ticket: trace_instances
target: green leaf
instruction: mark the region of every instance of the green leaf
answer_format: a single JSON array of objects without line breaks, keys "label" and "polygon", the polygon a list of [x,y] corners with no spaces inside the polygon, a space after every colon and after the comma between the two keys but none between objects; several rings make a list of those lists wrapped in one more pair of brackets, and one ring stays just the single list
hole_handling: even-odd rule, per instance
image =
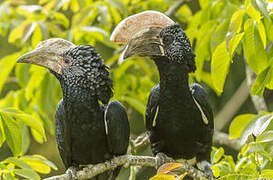
[{"label": "green leaf", "polygon": [[257,24],[257,26],[261,40],[262,40],[264,49],[266,48],[266,46],[267,40],[266,42],[267,39],[264,25],[262,21],[259,21]]},{"label": "green leaf", "polygon": [[212,164],[213,163],[216,163],[221,159],[224,154],[224,150],[221,146],[220,148],[216,150],[211,159]]},{"label": "green leaf", "polygon": [[242,115],[236,116],[232,121],[232,122],[229,128],[229,138],[232,139],[238,138],[240,137],[243,130],[247,125],[256,115],[254,114],[244,114]]},{"label": "green leaf", "polygon": [[265,1],[261,0],[251,0],[251,3],[255,9],[261,12],[266,18],[270,20],[270,16],[268,11],[267,10],[266,4]]},{"label": "green leaf", "polygon": [[236,163],[235,170],[236,172],[240,172],[243,165],[248,159],[247,157],[242,157],[244,158],[241,158],[237,164]]},{"label": "green leaf", "polygon": [[271,82],[273,77],[272,78],[273,72],[273,68],[267,67],[269,68],[267,68],[258,75],[255,81],[252,86],[251,90],[251,94],[260,96],[260,97],[262,96],[266,85],[270,83]]},{"label": "green leaf", "polygon": [[262,134],[258,136],[257,141],[258,142],[262,143],[273,142],[273,131],[271,130],[267,131],[266,131],[262,133]]},{"label": "green leaf", "polygon": [[212,37],[211,38],[210,47],[211,45],[211,51],[213,52],[218,45],[222,42],[223,42],[225,38],[228,31],[229,25],[229,21],[228,19],[224,21],[219,25],[217,27],[213,33]]},{"label": "green leaf", "polygon": [[235,12],[232,16],[231,21],[230,19],[229,31],[235,33],[239,33],[241,31],[241,27],[242,25],[243,19],[245,12],[244,10],[240,9],[239,10]]},{"label": "green leaf", "polygon": [[15,169],[14,172],[16,175],[26,178],[30,180],[40,180],[40,177],[34,170],[30,169]]},{"label": "green leaf", "polygon": [[0,148],[5,141],[6,139],[6,137],[4,133],[4,128],[3,130],[4,127],[3,126],[1,116],[0,119]]},{"label": "green leaf", "polygon": [[32,38],[32,47],[35,48],[38,44],[40,42],[43,40],[42,32],[40,26],[38,22],[37,25],[33,33]]},{"label": "green leaf", "polygon": [[260,22],[261,16],[260,12],[255,9],[250,2],[250,0],[246,0],[245,3],[246,9],[246,13],[254,20],[258,22],[259,20]]},{"label": "green leaf", "polygon": [[57,169],[57,167],[51,162],[47,160],[43,157],[39,155],[36,155],[32,156],[24,156],[19,159],[23,161],[26,163],[36,171],[43,174],[47,174],[50,173],[51,168],[55,169],[56,171]]},{"label": "green leaf", "polygon": [[258,116],[252,119],[244,129],[242,133],[240,139],[241,137],[241,144],[247,143],[246,142],[250,136],[255,135],[253,136],[257,137],[263,133],[269,125],[273,118],[273,115],[269,114],[264,115]]},{"label": "green leaf", "polygon": [[44,68],[37,66],[33,65],[35,66],[31,66],[30,70],[31,74],[31,79],[30,77],[29,82],[26,88],[26,99],[29,100],[34,97],[33,96],[35,91],[38,87],[39,87],[41,83],[44,78],[44,77],[47,72]]},{"label": "green leaf", "polygon": [[157,174],[157,175],[149,179],[150,180],[176,180],[176,178],[170,175],[164,174]]},{"label": "green leaf", "polygon": [[22,168],[23,169],[32,169],[28,164],[21,160],[14,157],[10,157],[6,159],[5,159],[3,163],[11,163],[17,166],[18,167]]},{"label": "green leaf", "polygon": [[66,28],[70,27],[69,26],[69,21],[67,17],[63,14],[59,12],[56,12],[53,17],[55,18],[56,24],[60,24],[64,26]]},{"label": "green leaf", "polygon": [[273,177],[273,170],[271,169],[264,169],[266,170],[262,170],[261,174],[262,178],[267,178],[272,179]]},{"label": "green leaf", "polygon": [[14,117],[15,119],[24,123],[30,127],[31,128],[37,131],[43,138],[43,140],[46,140],[45,129],[44,131],[43,125],[40,121],[33,116],[25,113],[21,111],[14,108],[5,108],[0,110],[6,113],[10,116]]},{"label": "green leaf", "polygon": [[237,34],[228,42],[228,46],[229,52],[230,57],[233,57],[235,51],[242,38],[244,34],[244,32]]},{"label": "green leaf", "polygon": [[0,64],[0,80],[1,78],[0,85],[0,93],[2,89],[5,82],[13,68],[16,63],[16,60],[20,57],[21,53],[22,52],[16,52],[18,53],[14,53],[10,55],[6,56],[5,57],[1,59]]},{"label": "green leaf", "polygon": [[15,74],[19,84],[22,87],[20,88],[25,88],[27,85],[27,83],[29,79],[30,74],[29,73],[29,69],[30,65],[28,64],[18,64],[17,66],[16,64]]},{"label": "green leaf", "polygon": [[254,21],[250,19],[249,19],[245,22],[244,26],[244,30],[245,32],[243,40],[243,47],[246,59],[249,65],[253,71],[257,74],[258,74],[262,71],[268,66],[267,57],[264,50],[260,37],[260,36],[255,28]]},{"label": "green leaf", "polygon": [[214,85],[214,86],[219,93],[223,92],[223,89],[226,77],[227,76],[231,60],[231,58],[229,57],[225,41],[222,42],[222,43],[218,45],[213,53],[212,58],[211,67],[211,71],[212,81]]},{"label": "green leaf", "polygon": [[24,30],[27,26],[28,24],[29,26],[29,21],[24,21],[24,22],[12,30],[9,35],[8,42],[13,43],[18,39],[22,38],[23,36]]},{"label": "green leaf", "polygon": [[3,126],[4,132],[5,132],[6,140],[14,156],[17,156],[21,154],[22,150],[22,140],[20,128],[18,124],[13,118],[9,117],[6,113],[2,112],[0,112],[0,114]]},{"label": "green leaf", "polygon": [[140,113],[143,114],[141,113],[145,112],[145,105],[137,99],[132,97],[126,96],[124,96],[123,99],[125,101],[133,107]]}]

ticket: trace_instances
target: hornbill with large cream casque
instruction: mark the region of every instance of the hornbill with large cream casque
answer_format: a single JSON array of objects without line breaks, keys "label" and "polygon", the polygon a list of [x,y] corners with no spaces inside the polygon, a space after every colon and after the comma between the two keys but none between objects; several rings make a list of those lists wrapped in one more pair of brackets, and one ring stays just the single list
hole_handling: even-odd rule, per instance
[{"label": "hornbill with large cream casque", "polygon": [[[63,99],[61,99],[57,107],[55,119],[56,119],[56,140],[60,155],[66,168],[72,167],[77,167],[81,165],[100,163],[110,159],[114,156],[126,154],[129,141],[129,125],[127,115],[124,107],[119,102],[114,100],[108,103],[113,94],[112,89],[112,81],[109,77],[108,68],[98,53],[96,53],[94,47],[87,45],[79,45],[77,46],[70,42],[63,39],[56,38],[43,41],[32,51],[20,57],[17,62],[24,63],[35,64],[47,68],[60,82],[63,94]],[[115,179],[120,169],[118,168],[112,171],[108,171],[93,178],[95,180],[102,180]]]},{"label": "hornbill with large cream casque", "polygon": [[195,56],[192,50],[191,45],[184,31],[166,15],[155,11],[146,11],[141,13],[131,16],[123,20],[116,28],[112,34],[111,39],[114,43],[125,44],[127,45],[122,54],[123,59],[133,56],[149,56],[155,63],[158,69],[160,77],[160,83],[152,88],[150,93],[146,109],[146,127],[149,133],[152,150],[154,154],[161,152],[175,159],[190,159],[195,158],[199,169],[204,170],[206,174],[212,178],[212,173],[210,167],[210,156],[214,126],[212,109],[206,92],[198,83],[188,84],[189,73],[194,72],[196,68],[195,63]]}]

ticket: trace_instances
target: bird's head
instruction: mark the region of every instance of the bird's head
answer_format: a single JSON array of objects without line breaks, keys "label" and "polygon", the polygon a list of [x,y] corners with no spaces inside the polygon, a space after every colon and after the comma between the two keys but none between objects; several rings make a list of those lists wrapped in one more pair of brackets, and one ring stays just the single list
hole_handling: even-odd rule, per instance
[{"label": "bird's head", "polygon": [[148,56],[152,58],[159,56],[164,56],[168,58],[161,58],[169,61],[169,63],[176,63],[186,65],[189,72],[193,72],[196,68],[194,60],[195,56],[191,48],[190,42],[185,33],[178,24],[174,23],[171,19],[162,13],[155,11],[147,11],[131,16],[125,19],[116,27],[111,36],[111,41],[115,43],[122,44],[126,44],[125,50],[123,51],[122,58],[125,59],[131,56]]},{"label": "bird's head", "polygon": [[79,45],[77,46],[70,42],[66,40],[58,38],[50,39],[40,42],[34,50],[20,57],[17,61],[19,63],[25,63],[38,65],[46,68],[50,70],[50,72],[54,74],[60,82],[66,86],[71,86],[89,89],[91,94],[98,96],[103,103],[107,103],[112,96],[112,81],[109,77],[108,69],[104,62],[98,53],[96,53],[94,47],[87,45]]}]

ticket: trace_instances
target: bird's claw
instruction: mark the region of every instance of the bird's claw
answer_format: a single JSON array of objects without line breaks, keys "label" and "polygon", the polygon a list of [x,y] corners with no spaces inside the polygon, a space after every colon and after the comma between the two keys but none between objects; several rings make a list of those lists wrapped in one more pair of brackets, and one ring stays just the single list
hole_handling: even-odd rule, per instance
[{"label": "bird's claw", "polygon": [[69,167],[66,171],[67,176],[68,174],[68,179],[71,180],[76,179],[76,173],[77,169],[73,166]]},{"label": "bird's claw", "polygon": [[211,169],[211,164],[207,161],[202,161],[198,163],[197,164],[198,169],[199,169],[204,172],[206,178],[210,180],[215,180],[215,178]]},{"label": "bird's claw", "polygon": [[159,152],[161,153],[157,153],[156,156],[156,167],[157,169],[162,165],[168,162],[173,162],[174,160],[163,153]]},{"label": "bird's claw", "polygon": [[204,171],[204,173],[207,179],[211,180],[215,180],[215,178],[211,169],[210,166],[205,166]]}]

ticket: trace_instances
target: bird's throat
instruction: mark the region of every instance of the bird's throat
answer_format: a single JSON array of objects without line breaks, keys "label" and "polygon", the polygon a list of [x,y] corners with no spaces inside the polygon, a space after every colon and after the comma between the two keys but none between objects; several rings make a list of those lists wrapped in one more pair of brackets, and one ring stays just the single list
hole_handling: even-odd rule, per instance
[{"label": "bird's throat", "polygon": [[186,67],[182,64],[174,63],[170,63],[166,57],[158,57],[154,59],[154,60],[159,72],[160,78],[160,86],[161,94],[167,89],[171,96],[175,96],[177,95],[182,96],[186,96],[191,97],[191,94],[189,90],[188,78],[189,78],[188,72]]}]

